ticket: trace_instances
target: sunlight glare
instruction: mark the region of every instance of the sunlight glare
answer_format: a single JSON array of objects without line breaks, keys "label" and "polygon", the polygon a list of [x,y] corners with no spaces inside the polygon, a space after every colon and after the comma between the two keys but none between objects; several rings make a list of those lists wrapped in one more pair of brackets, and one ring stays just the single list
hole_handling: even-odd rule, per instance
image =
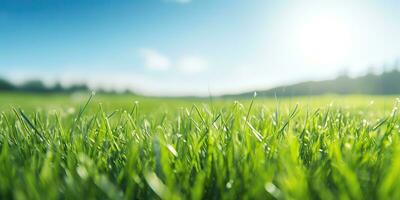
[{"label": "sunlight glare", "polygon": [[297,49],[303,58],[308,62],[322,64],[338,64],[345,59],[346,55],[350,53],[352,37],[351,27],[346,22],[335,16],[325,16],[315,16],[307,20],[302,23],[298,23],[298,26],[295,31],[296,36],[295,40],[297,44]]}]

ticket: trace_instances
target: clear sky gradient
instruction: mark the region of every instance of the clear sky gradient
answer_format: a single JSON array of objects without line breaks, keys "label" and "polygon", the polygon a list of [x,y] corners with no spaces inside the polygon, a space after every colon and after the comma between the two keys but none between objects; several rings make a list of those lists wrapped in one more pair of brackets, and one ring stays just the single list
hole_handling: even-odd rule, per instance
[{"label": "clear sky gradient", "polygon": [[100,87],[122,90],[128,88],[145,94],[156,95],[203,95],[227,93],[265,88],[307,80],[316,80],[332,78],[345,69],[355,75],[365,73],[370,67],[379,70],[383,66],[392,66],[400,57],[400,3],[396,0],[299,1],[237,0],[82,0],[0,0],[0,75],[15,82],[20,82],[28,79],[39,78],[50,84],[58,80],[66,85],[77,82],[86,82],[93,88]]}]

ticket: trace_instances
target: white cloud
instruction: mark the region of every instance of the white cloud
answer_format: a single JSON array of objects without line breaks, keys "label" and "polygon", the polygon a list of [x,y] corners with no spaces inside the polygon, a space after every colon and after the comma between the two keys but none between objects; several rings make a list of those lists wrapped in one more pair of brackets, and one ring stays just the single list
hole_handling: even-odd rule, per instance
[{"label": "white cloud", "polygon": [[200,57],[194,56],[189,56],[181,58],[178,62],[178,69],[187,74],[193,74],[201,72],[205,70],[208,66],[208,64],[206,60]]},{"label": "white cloud", "polygon": [[169,70],[173,68],[180,72],[184,74],[194,74],[199,73],[203,71],[208,68],[208,62],[204,58],[197,56],[189,55],[191,56],[184,56],[179,59],[175,60],[170,59],[170,57],[166,55],[162,54],[157,50],[148,48],[144,48],[140,50],[140,56],[142,57],[145,67],[152,70],[157,71],[164,71]]},{"label": "white cloud", "polygon": [[146,67],[152,70],[161,71],[163,71],[169,69],[171,65],[170,59],[166,56],[162,54],[156,50],[152,49],[141,49],[140,52],[141,56],[144,60],[144,63]]},{"label": "white cloud", "polygon": [[183,4],[189,3],[193,0],[163,0],[166,2],[171,2]]}]

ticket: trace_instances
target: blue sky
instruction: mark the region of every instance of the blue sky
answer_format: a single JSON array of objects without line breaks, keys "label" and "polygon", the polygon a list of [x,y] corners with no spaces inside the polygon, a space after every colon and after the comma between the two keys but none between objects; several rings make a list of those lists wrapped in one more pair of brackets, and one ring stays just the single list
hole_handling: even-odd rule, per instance
[{"label": "blue sky", "polygon": [[379,71],[383,65],[390,66],[400,58],[400,3],[394,0],[372,1],[365,0],[341,1],[316,1],[306,0],[302,1],[234,0],[127,0],[123,1],[95,0],[0,0],[0,75],[18,83],[28,79],[39,78],[50,84],[58,80],[66,85],[76,82],[85,82],[94,88],[99,87],[119,89],[131,89],[145,94],[156,95],[202,95],[228,93],[270,87],[307,80],[316,80],[332,78],[345,69],[354,75],[365,73],[370,67]]}]

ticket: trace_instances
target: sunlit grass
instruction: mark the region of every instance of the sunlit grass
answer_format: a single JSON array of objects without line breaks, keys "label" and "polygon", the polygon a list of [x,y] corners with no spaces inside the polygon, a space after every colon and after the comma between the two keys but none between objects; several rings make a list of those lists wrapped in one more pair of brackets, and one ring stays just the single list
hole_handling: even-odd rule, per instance
[{"label": "sunlit grass", "polygon": [[97,96],[88,101],[88,97],[54,96],[41,97],[36,95],[2,94],[2,112],[0,118],[0,199],[85,199],[89,198],[110,199],[284,199],[400,199],[400,156],[399,119],[397,112],[398,100],[392,97],[369,97],[363,96],[341,97],[331,96],[288,99],[260,99],[239,101],[214,99],[196,100],[154,99],[131,96]]}]

